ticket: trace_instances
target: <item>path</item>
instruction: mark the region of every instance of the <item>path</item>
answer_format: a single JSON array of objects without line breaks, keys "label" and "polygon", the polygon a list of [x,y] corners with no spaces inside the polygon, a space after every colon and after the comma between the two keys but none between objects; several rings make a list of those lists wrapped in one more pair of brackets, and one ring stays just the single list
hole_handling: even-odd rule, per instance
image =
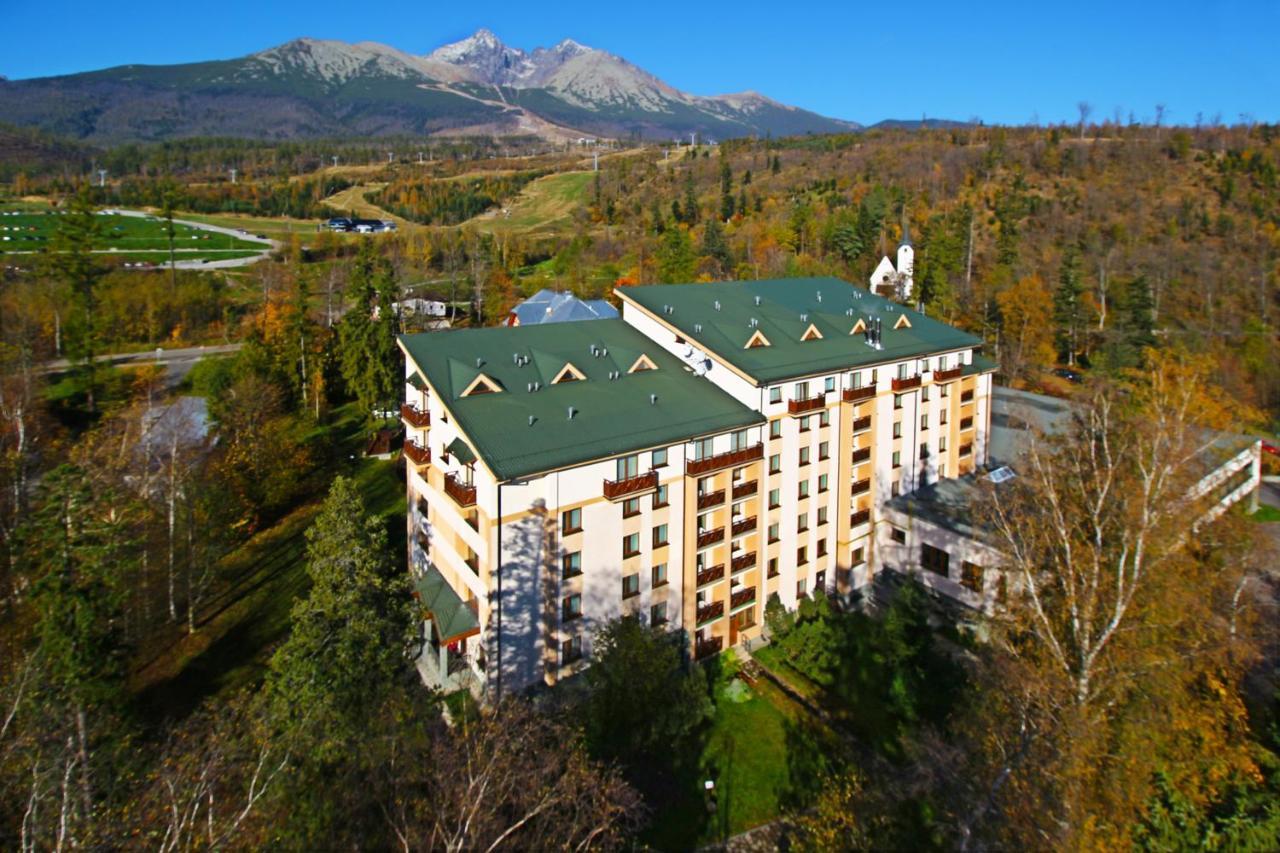
[{"label": "path", "polygon": [[[178,261],[173,265],[178,269],[219,269],[243,266],[254,263],[266,257],[270,251],[281,246],[277,241],[251,234],[246,231],[189,220],[175,218],[173,223],[185,225],[192,228],[225,235],[249,242],[263,244],[264,248],[259,254],[251,257],[220,260],[201,261]],[[158,218],[157,214],[151,212],[112,208],[108,212],[135,218]]]},{"label": "path", "polygon": [[[166,371],[170,382],[175,384],[183,379],[197,361],[208,356],[232,354],[242,349],[242,342],[223,345],[148,350],[136,352],[100,355],[95,358],[95,362],[126,367],[154,364],[166,367]],[[65,358],[44,362],[41,366],[41,372],[51,373],[64,371],[72,367],[72,362]]]}]

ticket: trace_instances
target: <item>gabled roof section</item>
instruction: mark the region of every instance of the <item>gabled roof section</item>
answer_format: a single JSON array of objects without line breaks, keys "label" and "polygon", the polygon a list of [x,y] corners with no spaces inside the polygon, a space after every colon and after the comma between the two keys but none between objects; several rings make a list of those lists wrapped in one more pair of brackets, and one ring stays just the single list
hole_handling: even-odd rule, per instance
[{"label": "gabled roof section", "polygon": [[460,394],[461,397],[468,397],[476,394],[499,393],[503,390],[496,382],[481,372],[475,378]]},{"label": "gabled roof section", "polygon": [[[411,366],[423,373],[476,456],[501,482],[520,478],[762,423],[765,419],[710,383],[686,370],[681,361],[620,319],[561,324],[455,330],[401,336],[399,341]],[[458,397],[450,383],[478,360],[483,374],[502,386],[504,393]],[[550,383],[569,361],[581,372],[586,381]],[[656,369],[626,372],[644,354]]]},{"label": "gabled roof section", "polygon": [[562,368],[551,381],[551,384],[558,384],[563,382],[580,381],[585,380],[585,376],[582,372],[570,362],[566,362]]},{"label": "gabled roof section", "polygon": [[633,373],[648,370],[656,370],[657,366],[647,354],[642,352],[627,371],[629,373]]},{"label": "gabled roof section", "polygon": [[747,341],[743,348],[747,349],[772,346],[767,337],[757,328]]},{"label": "gabled roof section", "polygon": [[[718,357],[759,384],[979,347],[982,340],[866,290],[833,277],[693,284],[631,286],[614,291],[619,298],[638,307],[675,330],[691,344]],[[875,318],[880,318],[882,330],[879,349],[869,345],[860,333]],[[744,347],[758,332],[770,346]],[[823,337],[801,340],[811,324]],[[663,314],[662,305],[671,305],[674,311]]]},{"label": "gabled roof section", "polygon": [[801,336],[801,341],[819,340],[823,338],[822,333],[817,328],[815,324],[811,323],[809,325]]},{"label": "gabled roof section", "polygon": [[531,325],[599,319],[609,319],[618,317],[618,311],[605,300],[582,300],[568,292],[543,289],[516,306],[513,310],[519,325]]},{"label": "gabled roof section", "polygon": [[905,312],[899,316],[893,327],[894,330],[898,330],[904,328],[911,328],[911,323],[909,318]]}]

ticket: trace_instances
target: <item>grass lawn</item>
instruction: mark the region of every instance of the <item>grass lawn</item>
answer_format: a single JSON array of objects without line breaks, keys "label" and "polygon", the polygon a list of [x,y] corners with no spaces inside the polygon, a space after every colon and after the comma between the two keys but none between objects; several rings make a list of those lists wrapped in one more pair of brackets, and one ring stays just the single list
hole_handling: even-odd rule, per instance
[{"label": "grass lawn", "polygon": [[547,176],[531,182],[507,205],[510,215],[504,218],[499,210],[491,210],[464,223],[486,230],[536,233],[551,233],[566,222],[572,213],[585,198],[593,178],[593,172],[566,172]]},{"label": "grass lawn", "polygon": [[1257,522],[1268,523],[1280,523],[1280,508],[1264,504],[1260,504],[1258,510],[1248,516],[1253,520]]},{"label": "grass lawn", "polygon": [[[168,260],[168,240],[163,222],[157,218],[144,218],[100,213],[96,216],[101,236],[94,250],[105,252],[134,255],[130,260]],[[0,211],[0,249],[9,252],[26,252],[39,251],[48,247],[62,218],[61,214],[50,211],[39,213]],[[228,257],[226,253],[236,251],[255,254],[267,247],[246,240],[181,224],[175,224],[175,253],[180,261],[203,257]]]},{"label": "grass lawn", "polygon": [[318,220],[306,220],[283,217],[273,218],[257,217],[235,214],[207,214],[183,212],[176,215],[185,220],[234,229],[243,229],[256,235],[260,234],[277,239],[295,233],[314,237],[317,232]]}]

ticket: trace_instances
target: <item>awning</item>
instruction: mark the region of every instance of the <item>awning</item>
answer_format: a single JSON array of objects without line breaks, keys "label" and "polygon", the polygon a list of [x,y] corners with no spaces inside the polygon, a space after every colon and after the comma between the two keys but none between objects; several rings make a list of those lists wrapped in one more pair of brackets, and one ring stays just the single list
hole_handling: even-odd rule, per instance
[{"label": "awning", "polygon": [[458,595],[434,566],[429,566],[424,576],[415,582],[414,592],[424,610],[430,612],[440,643],[445,644],[479,633],[479,625],[476,615]]},{"label": "awning", "polygon": [[427,390],[427,385],[420,373],[415,370],[415,371],[411,373],[407,381],[415,388],[420,391]]},{"label": "awning", "polygon": [[474,463],[476,459],[475,454],[467,444],[459,438],[456,438],[447,446],[446,451],[453,456],[462,464],[467,465]]}]

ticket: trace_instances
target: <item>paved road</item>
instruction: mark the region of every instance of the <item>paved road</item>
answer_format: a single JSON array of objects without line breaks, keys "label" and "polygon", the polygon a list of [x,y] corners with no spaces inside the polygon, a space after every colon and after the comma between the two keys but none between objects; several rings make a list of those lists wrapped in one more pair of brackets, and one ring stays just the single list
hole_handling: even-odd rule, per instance
[{"label": "paved road", "polygon": [[[95,361],[120,366],[139,366],[149,364],[165,366],[169,382],[175,384],[183,379],[197,361],[206,356],[230,354],[242,349],[243,343],[172,349],[165,349],[97,356]],[[44,372],[58,372],[71,368],[71,362],[67,359],[52,360],[41,365]]]},{"label": "paved road", "polygon": [[[250,257],[205,261],[176,261],[175,265],[176,269],[218,269],[244,266],[254,263],[263,258],[273,249],[279,246],[277,241],[251,234],[237,229],[175,218],[173,222],[197,229],[226,235],[250,242],[263,244],[264,248],[260,254]],[[156,213],[144,211],[110,208],[110,212],[125,216],[137,218],[158,218]]]}]

